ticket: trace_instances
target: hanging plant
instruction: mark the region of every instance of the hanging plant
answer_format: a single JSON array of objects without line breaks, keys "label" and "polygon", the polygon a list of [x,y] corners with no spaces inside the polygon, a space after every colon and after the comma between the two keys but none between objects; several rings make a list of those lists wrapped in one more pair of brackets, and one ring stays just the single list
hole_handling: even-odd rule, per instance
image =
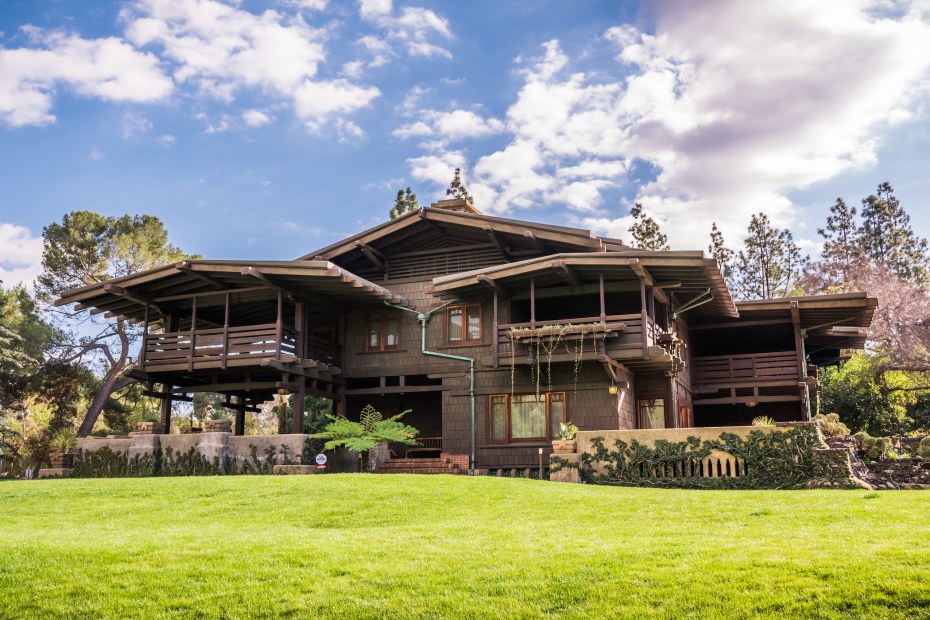
[{"label": "hanging plant", "polygon": [[[511,396],[515,389],[515,372],[516,348],[521,341],[529,340],[526,346],[530,361],[530,380],[534,387],[537,399],[541,393],[543,356],[545,355],[546,385],[551,391],[552,383],[552,358],[563,346],[565,353],[573,356],[574,391],[576,394],[578,378],[582,367],[585,350],[584,342],[590,333],[592,344],[596,343],[599,330],[606,336],[606,322],[576,324],[570,323],[545,325],[538,328],[512,327],[509,333],[511,365]],[[570,348],[566,336],[571,336],[577,343]]]}]

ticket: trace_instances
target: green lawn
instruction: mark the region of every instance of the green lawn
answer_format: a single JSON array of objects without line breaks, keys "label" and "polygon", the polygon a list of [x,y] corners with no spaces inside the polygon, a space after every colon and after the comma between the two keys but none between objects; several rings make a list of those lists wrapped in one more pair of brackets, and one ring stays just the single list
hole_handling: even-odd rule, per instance
[{"label": "green lawn", "polygon": [[930,493],[846,491],[683,491],[583,486],[513,479],[430,476],[378,476],[361,474],[295,477],[240,477],[0,482],[0,618],[76,617],[335,617],[358,618],[439,617],[788,617],[930,618]]}]

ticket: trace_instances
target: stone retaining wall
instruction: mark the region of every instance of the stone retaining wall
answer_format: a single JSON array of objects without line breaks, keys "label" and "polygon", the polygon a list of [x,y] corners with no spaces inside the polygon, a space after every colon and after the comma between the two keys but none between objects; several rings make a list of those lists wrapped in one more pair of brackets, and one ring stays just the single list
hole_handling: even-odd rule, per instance
[{"label": "stone retaining wall", "polygon": [[930,459],[917,458],[886,459],[867,463],[867,467],[879,481],[875,488],[892,489],[896,488],[909,489],[930,489]]}]

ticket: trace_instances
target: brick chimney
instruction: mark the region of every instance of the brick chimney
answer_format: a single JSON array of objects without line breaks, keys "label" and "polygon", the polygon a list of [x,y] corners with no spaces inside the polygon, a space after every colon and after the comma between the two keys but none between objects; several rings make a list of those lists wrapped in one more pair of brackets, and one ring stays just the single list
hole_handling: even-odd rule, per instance
[{"label": "brick chimney", "polygon": [[453,198],[432,203],[430,208],[437,209],[460,212],[482,215],[482,213],[473,206],[471,202],[463,198]]}]

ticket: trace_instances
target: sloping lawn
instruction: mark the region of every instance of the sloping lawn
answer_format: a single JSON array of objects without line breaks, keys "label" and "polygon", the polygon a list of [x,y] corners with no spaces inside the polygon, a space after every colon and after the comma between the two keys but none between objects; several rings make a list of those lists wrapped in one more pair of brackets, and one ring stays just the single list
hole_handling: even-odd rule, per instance
[{"label": "sloping lawn", "polygon": [[750,617],[930,618],[930,493],[846,491],[757,492],[660,490],[583,486],[514,479],[356,474],[297,477],[236,477],[0,482],[0,618],[185,617],[210,618],[271,617],[397,618],[402,617]]}]

